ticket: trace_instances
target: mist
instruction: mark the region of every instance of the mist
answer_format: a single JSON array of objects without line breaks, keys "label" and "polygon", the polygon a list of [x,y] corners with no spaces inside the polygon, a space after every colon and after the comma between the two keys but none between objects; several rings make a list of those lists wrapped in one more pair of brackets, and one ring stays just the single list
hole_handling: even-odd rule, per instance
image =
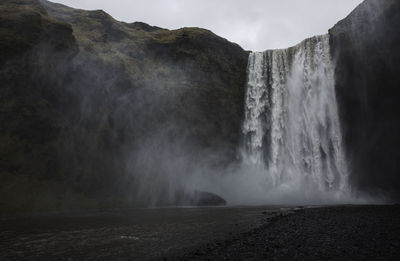
[{"label": "mist", "polygon": [[[191,145],[190,125],[180,124],[170,119],[160,129],[142,143],[129,169],[139,169],[138,184],[138,198],[147,198],[151,206],[157,206],[165,204],[185,204],[182,198],[189,197],[195,191],[204,191],[213,193],[222,197],[231,205],[305,205],[382,203],[386,201],[384,194],[371,195],[357,190],[350,181],[351,162],[348,161],[342,135],[336,100],[334,75],[335,65],[330,55],[329,34],[308,39],[291,48],[251,54],[248,63],[248,73],[247,96],[245,100],[245,117],[241,127],[242,131],[241,143],[237,144],[235,161],[221,165],[223,152],[217,149],[209,150]],[[257,55],[263,57],[260,63],[262,67],[254,64]],[[276,82],[275,74],[283,77],[280,82]]]}]

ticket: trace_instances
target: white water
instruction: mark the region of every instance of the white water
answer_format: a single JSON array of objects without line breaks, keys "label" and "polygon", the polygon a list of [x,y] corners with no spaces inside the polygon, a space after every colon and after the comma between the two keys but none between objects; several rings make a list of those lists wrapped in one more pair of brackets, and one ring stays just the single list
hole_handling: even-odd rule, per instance
[{"label": "white water", "polygon": [[[306,40],[293,48],[251,53],[249,57],[247,90],[245,104],[245,118],[242,129],[244,140],[242,151],[243,163],[248,168],[257,169],[257,181],[270,196],[275,192],[279,194],[283,191],[287,194],[292,192],[298,195],[299,191],[309,192],[309,196],[319,192],[337,195],[345,195],[349,193],[348,178],[348,172],[342,142],[334,85],[334,68],[330,54],[329,43],[329,35],[314,37]],[[247,174],[252,175],[253,171]]]}]

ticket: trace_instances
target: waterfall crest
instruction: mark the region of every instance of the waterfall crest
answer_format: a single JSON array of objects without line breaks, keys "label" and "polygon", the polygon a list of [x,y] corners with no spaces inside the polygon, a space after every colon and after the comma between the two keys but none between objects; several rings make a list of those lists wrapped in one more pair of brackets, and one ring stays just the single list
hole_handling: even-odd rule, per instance
[{"label": "waterfall crest", "polygon": [[242,129],[243,135],[242,157],[245,164],[257,167],[265,172],[265,188],[269,189],[298,186],[302,188],[323,191],[347,192],[349,188],[348,183],[348,172],[345,160],[336,99],[335,95],[334,68],[330,54],[329,41],[329,34],[310,38],[289,49],[271,50],[263,52],[254,52],[249,55],[248,70],[248,79],[245,102],[245,117]]}]

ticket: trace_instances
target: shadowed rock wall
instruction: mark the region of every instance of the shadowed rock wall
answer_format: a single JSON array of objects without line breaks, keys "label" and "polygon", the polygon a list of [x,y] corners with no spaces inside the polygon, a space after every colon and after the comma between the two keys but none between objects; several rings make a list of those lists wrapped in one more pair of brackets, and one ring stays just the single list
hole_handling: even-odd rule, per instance
[{"label": "shadowed rock wall", "polygon": [[366,0],[347,17],[335,25],[329,32],[331,36],[331,51],[336,64],[335,79],[340,113],[346,143],[348,158],[353,171],[351,177],[354,185],[362,190],[385,194],[399,199],[400,193],[400,120],[399,116],[400,104],[400,2],[396,0]]}]

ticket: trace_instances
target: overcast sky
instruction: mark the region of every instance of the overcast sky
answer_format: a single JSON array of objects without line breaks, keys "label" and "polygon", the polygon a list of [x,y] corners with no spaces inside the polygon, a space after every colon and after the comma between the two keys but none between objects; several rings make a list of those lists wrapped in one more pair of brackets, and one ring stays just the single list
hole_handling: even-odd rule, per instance
[{"label": "overcast sky", "polygon": [[260,51],[268,49],[283,48],[294,45],[306,38],[314,35],[327,33],[328,29],[341,19],[347,16],[362,0],[143,0],[51,0],[55,2],[62,3],[71,7],[90,10],[102,9],[118,20],[128,22],[140,21],[157,26],[170,29],[177,29],[183,27],[200,27],[208,29],[220,36],[237,43],[247,50]]}]

